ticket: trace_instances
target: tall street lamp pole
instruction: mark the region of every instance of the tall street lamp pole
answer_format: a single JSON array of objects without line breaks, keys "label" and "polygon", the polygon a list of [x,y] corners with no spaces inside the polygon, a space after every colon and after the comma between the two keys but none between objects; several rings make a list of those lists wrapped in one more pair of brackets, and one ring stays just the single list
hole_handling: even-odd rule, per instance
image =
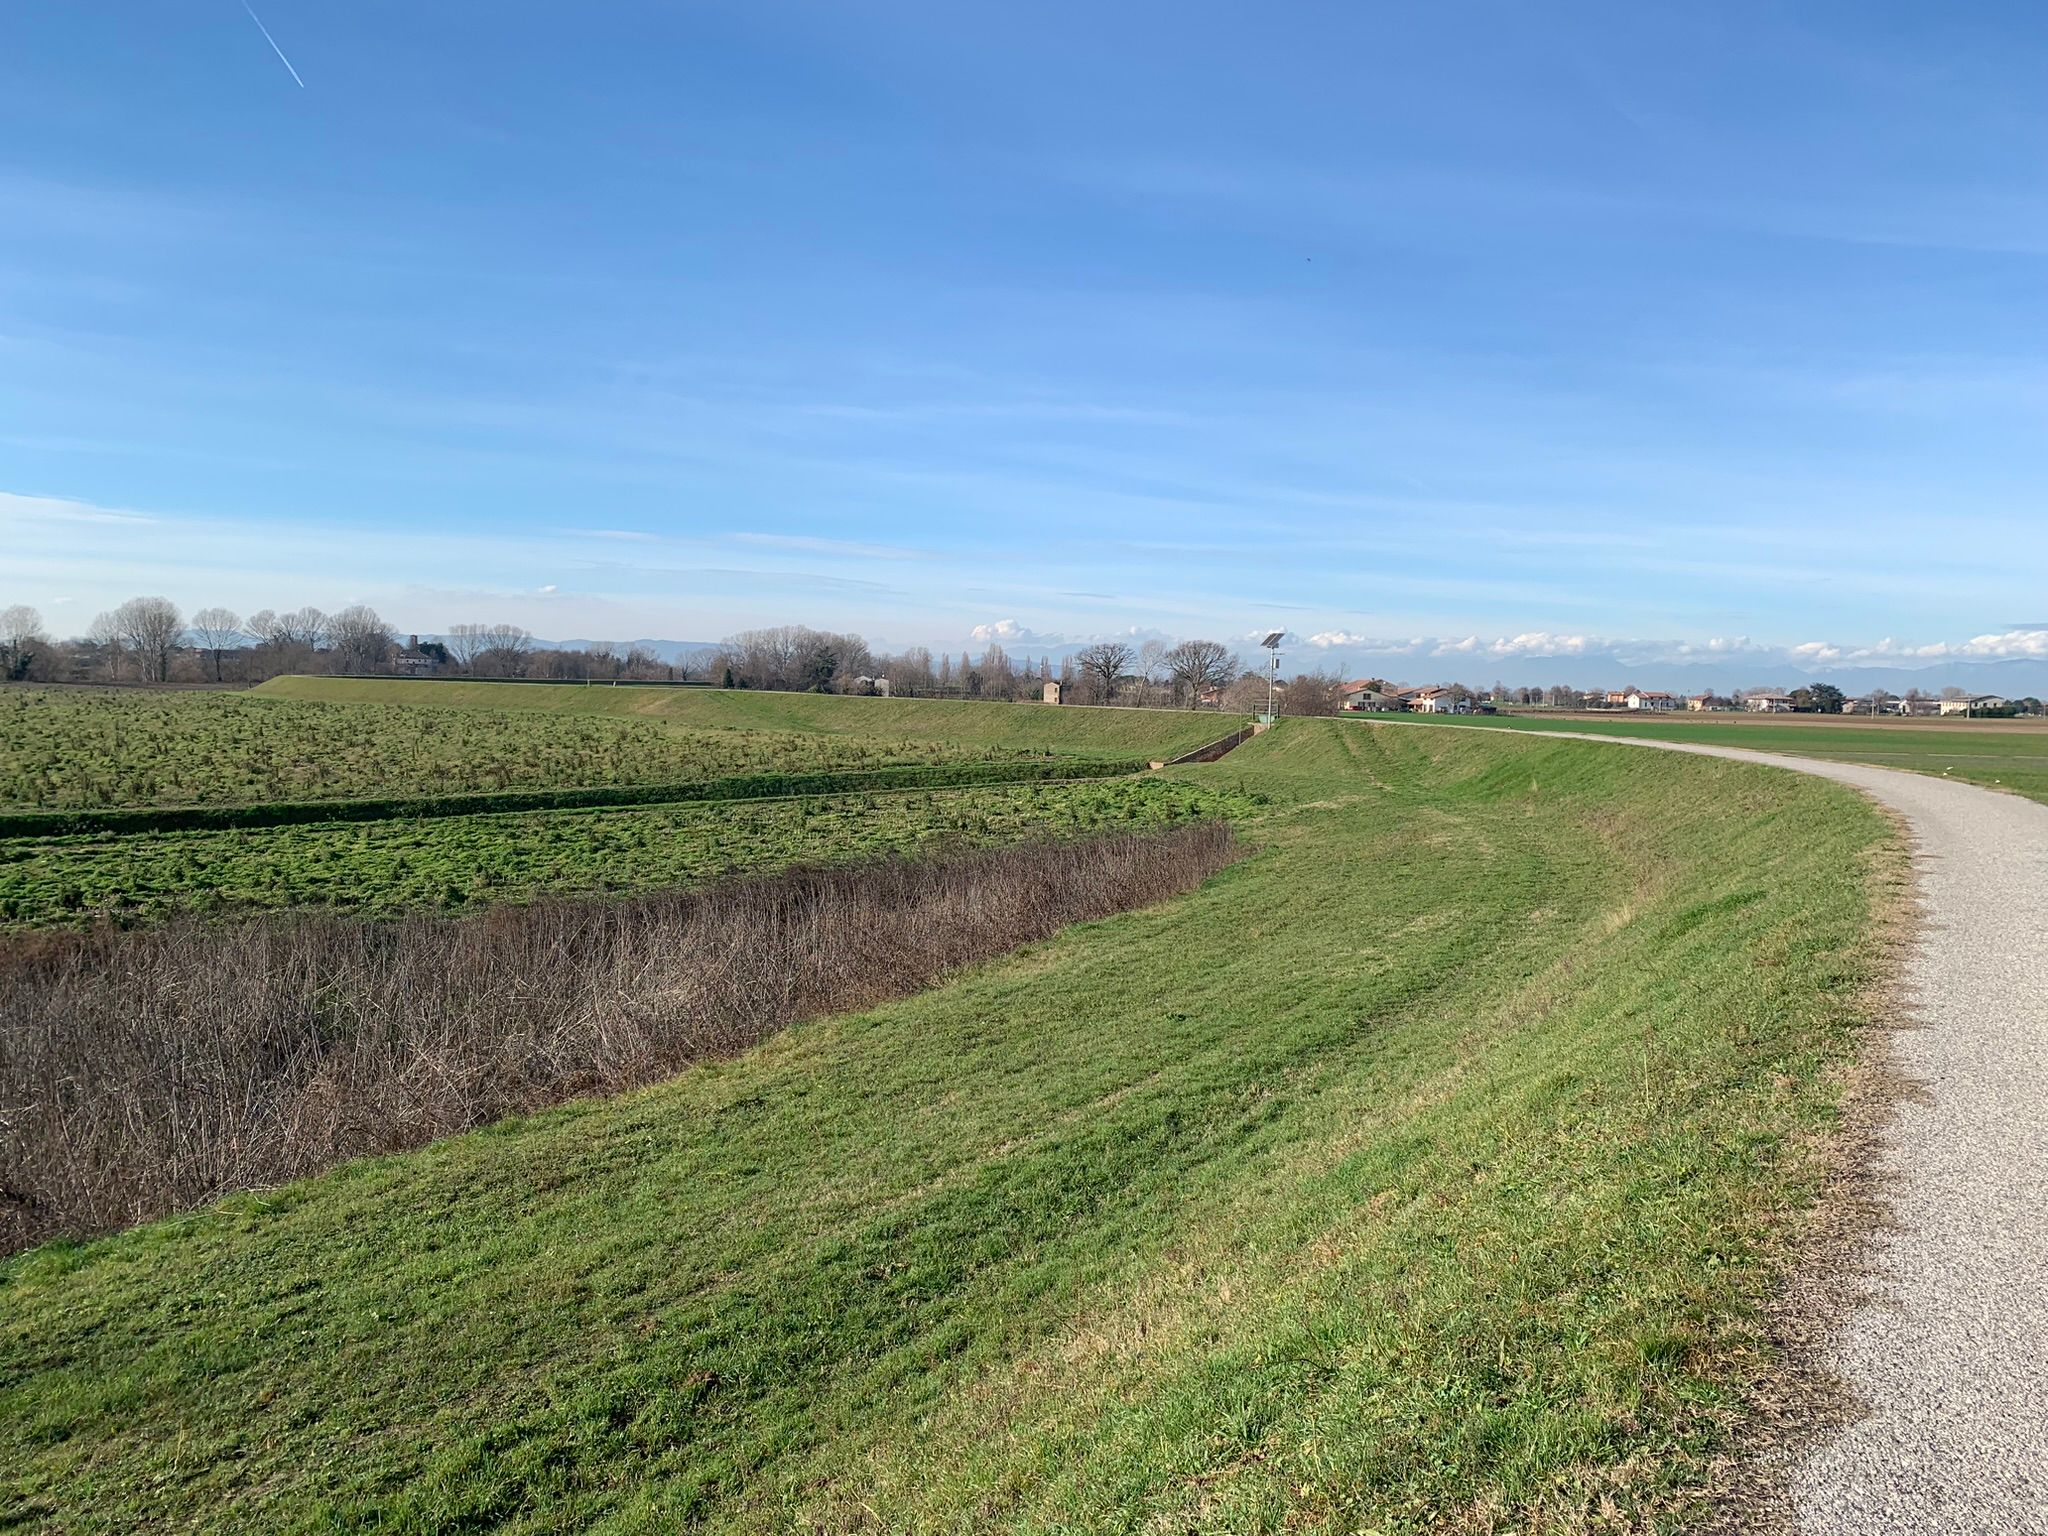
[{"label": "tall street lamp pole", "polygon": [[1285,631],[1275,631],[1266,636],[1260,645],[1269,651],[1269,680],[1268,707],[1264,722],[1269,726],[1275,723],[1275,698],[1280,657],[1279,646]]}]

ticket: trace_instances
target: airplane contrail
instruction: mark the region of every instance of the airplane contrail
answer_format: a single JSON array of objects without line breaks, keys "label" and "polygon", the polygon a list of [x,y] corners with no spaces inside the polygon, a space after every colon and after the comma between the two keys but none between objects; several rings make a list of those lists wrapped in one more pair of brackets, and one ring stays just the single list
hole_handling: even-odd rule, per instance
[{"label": "airplane contrail", "polygon": [[254,11],[248,0],[242,0],[244,8],[299,87],[304,90],[304,81]]}]

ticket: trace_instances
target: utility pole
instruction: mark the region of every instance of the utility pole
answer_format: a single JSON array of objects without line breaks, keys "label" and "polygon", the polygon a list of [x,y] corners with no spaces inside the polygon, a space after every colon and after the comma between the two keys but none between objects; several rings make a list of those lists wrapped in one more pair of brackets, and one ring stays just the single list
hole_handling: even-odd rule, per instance
[{"label": "utility pole", "polygon": [[1277,677],[1280,661],[1279,646],[1285,631],[1278,631],[1268,634],[1260,645],[1269,651],[1269,679],[1268,706],[1264,722],[1269,726],[1275,723],[1275,698],[1277,687]]}]

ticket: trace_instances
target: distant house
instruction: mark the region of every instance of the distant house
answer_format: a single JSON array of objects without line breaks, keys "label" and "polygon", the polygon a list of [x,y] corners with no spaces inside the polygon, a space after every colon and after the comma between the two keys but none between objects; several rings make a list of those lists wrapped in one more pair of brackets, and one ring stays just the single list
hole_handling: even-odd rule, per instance
[{"label": "distant house", "polygon": [[2006,708],[2008,702],[2004,697],[1992,695],[1978,695],[1960,699],[1944,699],[1939,702],[1939,714],[1943,716],[1956,715],[1967,715]]},{"label": "distant house", "polygon": [[452,658],[443,643],[436,641],[421,642],[417,635],[412,635],[406,645],[396,649],[392,658],[392,669],[400,675],[413,676],[431,675],[451,663]]},{"label": "distant house", "polygon": [[1898,698],[1886,707],[1893,713],[1903,716],[1923,716],[1937,714],[1939,706],[1939,701],[1927,698]]},{"label": "distant house", "polygon": [[1637,710],[1662,711],[1674,711],[1678,709],[1680,702],[1677,696],[1667,692],[1641,691],[1632,688],[1627,691],[1627,708]]},{"label": "distant house", "polygon": [[1063,684],[1058,680],[1047,680],[1043,683],[1042,694],[1043,702],[1054,705],[1058,705],[1062,703]]},{"label": "distant house", "polygon": [[1625,708],[1630,707],[1630,699],[1634,690],[1608,690],[1602,695],[1601,706],[1608,708]]},{"label": "distant house", "polygon": [[1470,714],[1472,710],[1469,700],[1456,698],[1448,687],[1430,686],[1405,691],[1407,707],[1414,712],[1425,713]]},{"label": "distant house", "polygon": [[1365,679],[1345,683],[1340,690],[1341,707],[1348,711],[1397,712],[1407,707],[1398,695],[1374,687]]},{"label": "distant house", "polygon": [[1698,695],[1688,696],[1685,701],[1686,710],[1697,712],[1727,711],[1736,708],[1733,700],[1707,692]]},{"label": "distant house", "polygon": [[1789,694],[1768,692],[1756,692],[1747,695],[1744,700],[1745,708],[1752,712],[1792,712],[1795,707],[1793,699]]},{"label": "distant house", "polygon": [[891,697],[891,684],[889,678],[876,676],[861,675],[852,678],[843,691],[854,695],[887,697]]}]

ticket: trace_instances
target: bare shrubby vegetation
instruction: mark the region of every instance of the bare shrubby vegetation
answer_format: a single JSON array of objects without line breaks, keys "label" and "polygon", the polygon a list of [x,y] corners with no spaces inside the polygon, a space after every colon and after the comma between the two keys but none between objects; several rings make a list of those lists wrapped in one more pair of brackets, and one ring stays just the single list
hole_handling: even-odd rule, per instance
[{"label": "bare shrubby vegetation", "polygon": [[735,1052],[802,1018],[874,1005],[1066,926],[1185,892],[1235,856],[1228,827],[1211,821],[1159,833],[1050,843],[837,870],[806,869],[699,891],[616,902],[502,908],[474,918],[367,922],[321,917],[18,937],[0,957],[0,1249],[119,1228],[242,1189],[272,1185],[362,1154],[403,1149],[521,1110],[649,1083],[701,1059]]}]

